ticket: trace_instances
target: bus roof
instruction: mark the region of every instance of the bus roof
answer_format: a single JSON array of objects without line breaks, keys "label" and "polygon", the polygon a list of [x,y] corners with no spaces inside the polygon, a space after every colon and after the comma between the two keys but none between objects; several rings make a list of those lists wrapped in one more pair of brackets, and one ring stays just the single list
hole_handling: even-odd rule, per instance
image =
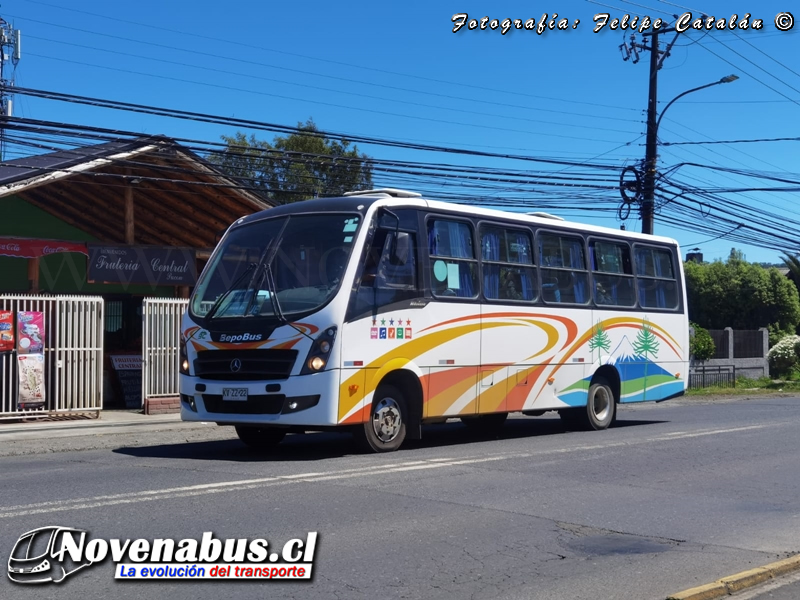
[{"label": "bus roof", "polygon": [[331,212],[357,212],[364,214],[374,205],[390,207],[412,207],[427,208],[447,213],[483,217],[487,219],[509,220],[550,229],[566,229],[643,241],[653,241],[678,246],[677,241],[671,238],[586,224],[576,221],[565,220],[546,213],[519,213],[434,200],[429,200],[414,192],[389,188],[351,192],[341,197],[320,198],[281,205],[236,220],[236,225],[287,214]]}]

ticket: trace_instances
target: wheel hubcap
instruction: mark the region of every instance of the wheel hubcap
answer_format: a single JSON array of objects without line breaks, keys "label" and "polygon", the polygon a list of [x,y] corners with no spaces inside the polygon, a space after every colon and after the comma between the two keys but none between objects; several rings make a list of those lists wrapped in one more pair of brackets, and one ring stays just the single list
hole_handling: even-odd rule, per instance
[{"label": "wheel hubcap", "polygon": [[399,433],[402,423],[401,413],[398,404],[391,398],[384,398],[376,405],[373,413],[372,422],[374,433],[379,440],[384,443],[388,443],[395,439]]},{"label": "wheel hubcap", "polygon": [[595,391],[593,402],[593,411],[596,417],[599,421],[604,422],[609,416],[611,409],[611,400],[608,391],[604,388],[600,388]]}]

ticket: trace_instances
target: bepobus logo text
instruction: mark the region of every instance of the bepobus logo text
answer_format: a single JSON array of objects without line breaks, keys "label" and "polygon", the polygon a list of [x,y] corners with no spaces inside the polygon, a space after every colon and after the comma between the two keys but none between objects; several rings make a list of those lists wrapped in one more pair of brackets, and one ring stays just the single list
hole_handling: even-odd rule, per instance
[{"label": "bepobus logo text", "polygon": [[259,341],[262,339],[263,335],[259,334],[244,333],[236,335],[232,334],[221,334],[219,340],[221,342],[236,342]]}]

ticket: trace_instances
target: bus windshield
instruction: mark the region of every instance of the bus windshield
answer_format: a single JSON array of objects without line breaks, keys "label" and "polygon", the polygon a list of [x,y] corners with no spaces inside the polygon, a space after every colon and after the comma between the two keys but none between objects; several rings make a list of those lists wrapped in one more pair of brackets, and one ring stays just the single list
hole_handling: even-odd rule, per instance
[{"label": "bus windshield", "polygon": [[251,317],[277,318],[276,309],[285,314],[311,312],[326,304],[338,290],[347,264],[360,222],[360,216],[336,214],[315,214],[311,215],[294,215],[259,221],[233,229],[225,238],[198,284],[191,302],[191,311],[195,316],[216,319]]}]

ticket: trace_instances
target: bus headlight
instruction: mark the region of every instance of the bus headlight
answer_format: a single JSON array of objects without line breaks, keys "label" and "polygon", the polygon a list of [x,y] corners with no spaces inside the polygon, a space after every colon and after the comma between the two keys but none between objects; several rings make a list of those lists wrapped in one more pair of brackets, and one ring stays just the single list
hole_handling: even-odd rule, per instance
[{"label": "bus headlight", "polygon": [[324,368],[326,361],[319,356],[315,356],[309,360],[308,365],[309,369],[314,371],[318,371]]},{"label": "bus headlight", "polygon": [[186,343],[182,336],[179,343],[179,370],[180,374],[189,375],[189,363],[188,356],[186,348]]},{"label": "bus headlight", "polygon": [[301,375],[314,373],[323,370],[327,364],[331,353],[337,330],[336,326],[332,326],[325,329],[314,341],[310,349],[300,373]]}]

